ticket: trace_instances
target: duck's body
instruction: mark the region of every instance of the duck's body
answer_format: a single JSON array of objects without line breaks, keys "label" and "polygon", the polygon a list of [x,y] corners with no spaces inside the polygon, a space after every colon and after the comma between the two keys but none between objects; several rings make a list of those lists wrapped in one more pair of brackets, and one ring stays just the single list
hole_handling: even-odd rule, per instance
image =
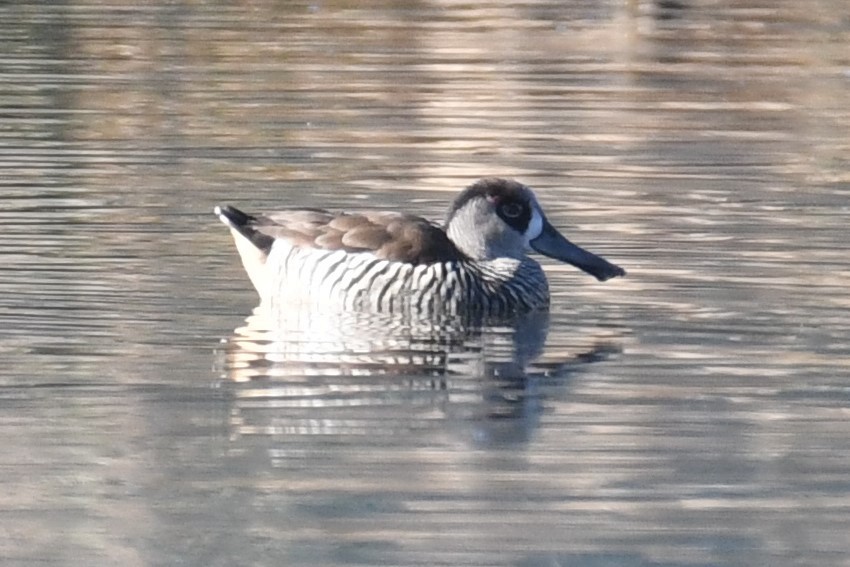
[{"label": "duck's body", "polygon": [[452,312],[469,311],[503,314],[546,307],[549,299],[547,282],[541,266],[525,254],[531,249],[572,264],[603,280],[626,273],[620,268],[568,242],[548,223],[531,190],[518,182],[500,179],[484,179],[464,190],[452,205],[444,229],[416,215],[389,212],[335,213],[313,209],[291,210],[255,217],[228,206],[215,208],[217,216],[231,228],[247,272],[264,303],[276,308],[304,303],[313,307],[381,311],[419,310]]}]

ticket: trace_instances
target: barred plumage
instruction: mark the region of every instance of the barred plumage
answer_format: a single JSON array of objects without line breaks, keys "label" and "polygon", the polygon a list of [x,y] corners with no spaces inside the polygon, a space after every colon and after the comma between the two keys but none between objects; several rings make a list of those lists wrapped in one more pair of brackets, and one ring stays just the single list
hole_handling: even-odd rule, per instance
[{"label": "barred plumage", "polygon": [[301,305],[352,310],[371,310],[381,312],[414,309],[418,310],[454,312],[474,305],[477,310],[501,312],[533,309],[545,306],[548,301],[548,289],[543,271],[536,262],[502,258],[481,262],[455,261],[416,265],[379,259],[370,253],[353,253],[297,248],[286,242],[277,242],[272,248],[267,263],[278,268],[271,278],[273,287],[268,300],[277,308],[287,305]]},{"label": "barred plumage", "polygon": [[255,218],[231,207],[216,207],[216,214],[231,228],[245,266],[264,303],[276,309],[286,309],[296,305],[347,310],[454,312],[467,311],[502,314],[545,307],[549,300],[547,280],[540,265],[525,254],[530,249],[574,265],[603,280],[626,274],[622,269],[570,243],[548,223],[531,190],[518,182],[499,179],[484,179],[466,189],[452,204],[444,229],[421,218],[398,213],[376,212],[334,214],[319,210],[293,210]]}]

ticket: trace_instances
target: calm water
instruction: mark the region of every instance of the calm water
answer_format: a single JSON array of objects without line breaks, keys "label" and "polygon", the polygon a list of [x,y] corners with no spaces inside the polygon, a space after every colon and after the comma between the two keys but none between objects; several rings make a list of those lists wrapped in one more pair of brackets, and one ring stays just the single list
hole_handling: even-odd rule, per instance
[{"label": "calm water", "polygon": [[[0,6],[0,399],[0,556],[4,565],[505,565],[527,567],[850,565],[850,317],[848,227],[850,176],[850,19],[845,1],[550,1],[510,3],[186,2],[9,2]],[[319,334],[273,331],[251,312],[256,300],[224,229],[210,213],[214,203],[231,202],[253,210],[287,206],[400,208],[438,219],[455,192],[479,176],[514,176],[535,188],[553,223],[576,241],[630,270],[628,278],[603,283],[547,261],[554,302],[548,319],[516,321],[476,331],[425,325],[369,339],[326,321]]]}]

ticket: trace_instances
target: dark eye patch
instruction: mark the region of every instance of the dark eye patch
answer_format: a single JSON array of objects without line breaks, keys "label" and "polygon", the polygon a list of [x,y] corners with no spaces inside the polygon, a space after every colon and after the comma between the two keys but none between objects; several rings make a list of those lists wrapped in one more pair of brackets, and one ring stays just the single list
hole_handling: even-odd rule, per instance
[{"label": "dark eye patch", "polygon": [[496,211],[499,217],[507,224],[522,234],[527,230],[531,217],[531,209],[528,203],[511,199],[502,199],[496,207]]},{"label": "dark eye patch", "polygon": [[519,217],[523,212],[524,208],[521,204],[514,202],[509,202],[504,204],[500,207],[502,214],[506,217],[514,219]]}]

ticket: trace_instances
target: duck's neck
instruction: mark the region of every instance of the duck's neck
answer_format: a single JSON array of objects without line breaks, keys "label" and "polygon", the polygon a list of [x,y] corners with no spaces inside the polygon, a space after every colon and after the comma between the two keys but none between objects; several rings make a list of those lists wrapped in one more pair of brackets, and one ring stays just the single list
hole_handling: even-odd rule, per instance
[{"label": "duck's neck", "polygon": [[501,257],[490,260],[470,262],[467,267],[473,275],[479,291],[490,301],[507,310],[518,309],[534,309],[544,307],[549,303],[548,285],[545,275],[540,264],[528,257],[518,259],[507,257]]}]

